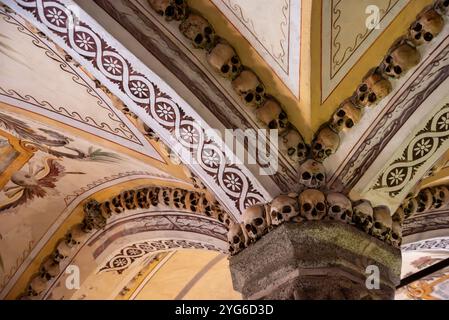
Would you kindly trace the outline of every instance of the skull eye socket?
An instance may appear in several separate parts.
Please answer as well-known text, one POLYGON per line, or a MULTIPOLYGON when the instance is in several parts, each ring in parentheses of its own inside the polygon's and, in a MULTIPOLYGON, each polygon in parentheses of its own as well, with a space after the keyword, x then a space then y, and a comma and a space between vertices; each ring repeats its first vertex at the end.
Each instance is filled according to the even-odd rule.
POLYGON ((307 203, 306 202, 303 206, 303 210, 307 212, 311 210, 312 208, 311 204, 307 203))
POLYGON ((264 222, 262 218, 257 218, 254 220, 254 224, 257 226, 261 226, 264 222))
POLYGON ((445 197, 445 193, 442 191, 440 191, 439 194, 440 198, 444 198, 445 197))
POLYGON ((252 228, 250 224, 246 224, 245 227, 245 229, 249 232, 250 232, 252 228))
POLYGON ((374 103, 377 99, 377 97, 375 93, 370 93, 372 94, 369 94, 368 98, 369 102, 374 103))
POLYGON ((245 101, 248 103, 252 102, 254 98, 254 94, 252 93, 248 93, 245 97, 245 101))
POLYGON ((299 148, 297 149, 301 149, 299 150, 305 149, 305 145, 303 143, 299 143, 297 147, 299 148))
POLYGON ((290 156, 295 155, 293 154, 297 151, 293 148, 289 148, 288 151, 288 155, 290 156))
POLYGON ((238 244, 240 242, 240 238, 238 236, 234 236, 233 238, 233 242, 234 244, 238 244))
POLYGON ((317 203, 316 207, 319 211, 323 211, 325 210, 325 206, 324 203, 320 202, 318 203, 317 203))
POLYGON ((321 150, 322 149, 322 145, 320 143, 316 143, 314 147, 316 150, 321 150))
POLYGON ((264 89, 261 85, 258 85, 256 88, 256 92, 260 94, 261 93, 265 90, 264 89))
POLYGON ((212 34, 212 28, 208 26, 208 28, 207 26, 204 30, 205 34, 209 34, 208 35, 212 34))
POLYGON ((286 119, 287 118, 287 114, 283 111, 279 114, 279 119, 282 120, 286 119))
POLYGON ((277 212, 276 211, 272 211, 271 214, 272 218, 276 218, 277 216, 277 212))
POLYGON ((318 173, 316 176, 316 179, 319 181, 323 181, 324 179, 324 175, 322 173, 318 173))
POLYGON ((331 211, 335 213, 340 213, 341 211, 341 210, 340 206, 336 205, 331 207, 331 211))
POLYGON ((354 123, 352 119, 348 119, 345 124, 346 124, 347 129, 348 128, 352 128, 354 125, 354 123))
POLYGON ((374 227, 378 229, 381 229, 382 226, 381 225, 379 222, 375 222, 374 227))
POLYGON ((423 27, 422 27, 421 23, 417 22, 419 23, 416 23, 414 27, 413 26, 413 30, 416 32, 420 32, 421 31, 423 27))
POLYGON ((394 240, 398 240, 399 238, 398 234, 394 233, 393 232, 392 237, 394 240))
POLYGON ((426 34, 425 32, 424 39, 425 41, 429 42, 433 39, 433 35, 431 33, 427 32, 426 34))
POLYGON ((302 179, 305 180, 310 180, 312 176, 311 175, 309 172, 304 172, 302 175, 302 179))
POLYGON ((224 73, 228 73, 230 69, 231 68, 227 65, 223 65, 221 68, 221 72, 224 73))
POLYGON ((175 12, 175 10, 173 6, 168 6, 165 11, 165 15, 169 17, 173 16, 175 12))
POLYGON ((443 6, 448 7, 449 7, 449 0, 445 0, 443 3, 443 6))
POLYGON ((402 68, 399 66, 395 66, 394 68, 394 72, 399 75, 400 74, 402 73, 402 68))
POLYGON ((326 155, 329 156, 333 154, 333 151, 331 149, 327 149, 325 152, 326 155))
POLYGON ((388 56, 385 61, 387 64, 391 64, 393 60, 392 56, 388 56))
POLYGON ((346 114, 347 113, 343 110, 339 110, 337 113, 337 116, 340 117, 344 117, 346 114))
POLYGON ((201 34, 196 34, 198 35, 194 38, 194 42, 197 44, 201 44, 201 43, 203 40, 203 35, 201 34))
POLYGON ((231 59, 231 63, 234 64, 238 64, 239 62, 239 58, 237 56, 233 56, 231 59))
POLYGON ((269 128, 272 129, 277 129, 278 127, 277 122, 276 120, 272 120, 268 125, 269 128))
POLYGON ((361 92, 365 92, 369 89, 368 88, 367 84, 363 84, 359 87, 359 91, 361 92))
POLYGON ((292 210, 291 206, 284 206, 282 210, 282 212, 288 214, 286 213, 291 213, 292 211, 292 210))

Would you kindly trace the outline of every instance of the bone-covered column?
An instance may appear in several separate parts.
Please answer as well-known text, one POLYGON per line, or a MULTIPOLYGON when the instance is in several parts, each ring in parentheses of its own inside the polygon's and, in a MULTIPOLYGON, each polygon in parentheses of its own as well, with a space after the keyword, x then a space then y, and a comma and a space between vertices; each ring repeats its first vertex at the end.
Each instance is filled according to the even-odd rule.
POLYGON ((387 300, 394 299, 395 288, 400 283, 401 257, 400 250, 379 240, 352 226, 338 221, 328 221, 306 221, 302 223, 285 223, 276 228, 238 254, 230 257, 230 266, 234 289, 242 293, 244 299, 256 300, 261 299, 286 299, 309 300, 335 299, 342 300, 383 299, 387 300))

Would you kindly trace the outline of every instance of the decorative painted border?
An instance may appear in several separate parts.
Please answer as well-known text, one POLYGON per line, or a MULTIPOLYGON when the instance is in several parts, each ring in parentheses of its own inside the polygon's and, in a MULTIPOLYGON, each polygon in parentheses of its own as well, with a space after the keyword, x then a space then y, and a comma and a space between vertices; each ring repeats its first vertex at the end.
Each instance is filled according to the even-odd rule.
MULTIPOLYGON (((125 29, 144 47, 150 52, 169 70, 179 78, 194 94, 214 115, 225 127, 231 129, 246 129, 248 128, 259 129, 256 123, 247 118, 222 91, 207 75, 202 69, 198 67, 194 61, 166 35, 154 21, 141 11, 146 9, 142 7, 138 8, 133 1, 121 1, 123 5, 139 18, 144 27, 148 28, 153 33, 152 37, 135 26, 135 22, 129 17, 129 13, 120 9, 117 4, 106 0, 93 0, 99 6, 125 29), (175 63, 165 63, 175 58, 181 60, 184 64, 183 68, 178 67, 175 63), (163 42, 170 51, 168 53, 160 43, 163 42)), ((298 185, 297 178, 297 170, 289 163, 289 159, 284 154, 279 154, 278 164, 280 168, 278 172, 269 176, 280 189, 283 192, 289 192, 293 186, 298 185)), ((135 1, 140 4, 140 1, 135 1)))
POLYGON ((72 1, 33 0, 29 1, 18 0, 14 1, 1 0, 38 26, 48 32, 48 36, 79 61, 84 61, 87 68, 114 93, 118 90, 117 95, 169 145, 180 145, 180 158, 187 161, 193 156, 199 165, 191 165, 194 172, 205 180, 206 184, 214 184, 219 199, 237 216, 250 204, 264 201, 270 194, 260 186, 255 187, 252 183, 257 181, 247 169, 226 163, 226 152, 216 145, 211 137, 207 137, 204 126, 199 125, 205 122, 178 97, 174 98, 167 93, 162 88, 170 89, 153 73, 136 60, 134 56, 117 42, 103 28, 91 21, 77 5, 78 15, 70 10, 75 7, 72 1), (216 162, 204 162, 211 155, 217 158, 216 162), (182 109, 180 103, 187 107, 182 109))
POLYGON ((375 184, 371 189, 387 193, 392 198, 403 192, 405 186, 415 179, 415 176, 419 168, 444 146, 446 146, 445 142, 449 139, 449 104, 446 104, 442 109, 437 112, 415 136, 404 149, 401 155, 390 163, 390 164, 384 171, 380 173, 375 184))
POLYGON ((449 238, 437 238, 433 239, 425 240, 405 245, 402 246, 401 249, 404 252, 410 251, 429 250, 435 250, 440 251, 445 250, 449 251, 449 238))
POLYGON ((104 272, 116 272, 120 274, 130 267, 136 260, 147 256, 152 253, 164 251, 171 251, 181 249, 193 249, 217 251, 219 252, 226 253, 221 249, 213 245, 204 243, 184 240, 155 240, 134 244, 126 247, 122 249, 107 262, 104 266, 100 268, 99 273, 104 272))

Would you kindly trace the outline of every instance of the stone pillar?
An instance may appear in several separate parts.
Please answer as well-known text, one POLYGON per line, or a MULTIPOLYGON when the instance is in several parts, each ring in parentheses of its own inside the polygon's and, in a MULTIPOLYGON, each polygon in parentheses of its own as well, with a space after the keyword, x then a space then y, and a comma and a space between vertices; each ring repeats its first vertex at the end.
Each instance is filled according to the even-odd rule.
POLYGON ((381 299, 389 300, 394 299, 395 287, 400 283, 401 259, 401 254, 400 250, 384 243, 349 225, 334 221, 308 221, 301 223, 286 223, 276 228, 235 256, 230 258, 230 266, 234 289, 242 293, 243 297, 250 300, 267 299, 284 300, 288 299, 307 300, 336 299, 340 300, 381 299), (377 267, 380 282, 379 289, 369 289, 366 284, 367 278, 372 272, 366 274, 367 268, 370 264, 377 267))

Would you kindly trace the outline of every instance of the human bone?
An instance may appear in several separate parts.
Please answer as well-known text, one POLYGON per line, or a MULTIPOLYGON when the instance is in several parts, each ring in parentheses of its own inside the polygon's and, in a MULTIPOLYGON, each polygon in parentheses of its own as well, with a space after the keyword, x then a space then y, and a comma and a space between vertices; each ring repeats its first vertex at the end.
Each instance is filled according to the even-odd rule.
POLYGON ((430 188, 433 197, 433 201, 432 208, 439 209, 437 208, 446 207, 449 203, 449 190, 447 186, 438 186, 430 188))
POLYGON ((328 214, 329 218, 349 224, 352 223, 353 213, 352 202, 344 194, 338 193, 334 192, 327 194, 326 198, 328 209, 328 214))
POLYGON ((268 99, 261 107, 256 110, 256 117, 266 125, 272 130, 277 129, 279 134, 284 133, 288 128, 289 123, 287 115, 282 109, 279 103, 272 99, 268 99))
POLYGON ((322 162, 331 155, 336 152, 340 144, 340 138, 338 134, 327 126, 324 126, 319 130, 314 139, 312 143, 312 152, 313 158, 317 161, 322 162))
POLYGON ((265 88, 259 79, 251 70, 246 69, 241 72, 239 76, 232 81, 232 87, 236 92, 243 100, 247 106, 254 108, 260 106, 264 102, 264 98, 265 88))
POLYGON ((122 203, 122 195, 120 194, 118 194, 110 200, 111 204, 111 208, 114 213, 119 214, 124 212, 125 210, 125 208, 122 203))
POLYGON ((48 259, 41 265, 40 272, 41 276, 49 280, 52 278, 56 277, 59 273, 60 272, 59 263, 57 263, 52 259, 48 259))
POLYGON ((388 79, 385 79, 378 68, 371 70, 364 78, 361 83, 358 87, 355 94, 355 101, 357 105, 362 108, 376 105, 379 102, 389 94, 392 90, 392 86, 388 79))
POLYGON ((308 148, 303 138, 299 132, 295 129, 290 128, 282 137, 282 143, 280 147, 282 153, 286 154, 296 163, 302 163, 306 159, 308 152, 308 148))
POLYGON ((150 205, 150 201, 148 197, 149 195, 149 188, 141 188, 136 190, 136 198, 137 207, 143 209, 149 209, 151 204, 150 205))
POLYGON ((434 7, 437 12, 441 15, 448 15, 449 13, 449 0, 437 0, 434 7))
POLYGON ((325 195, 320 191, 313 189, 308 189, 304 191, 299 195, 299 203, 301 216, 309 220, 320 220, 324 218, 326 214, 326 204, 325 195))
POLYGON ((406 200, 405 201, 402 205, 401 207, 403 208, 404 212, 406 218, 410 217, 416 214, 418 210, 418 202, 416 198, 413 197, 406 200))
POLYGON ((247 245, 247 241, 242 227, 239 223, 235 223, 230 226, 227 236, 229 246, 229 250, 231 255, 234 255, 245 249, 247 245))
POLYGON ((208 63, 212 66, 215 71, 224 77, 233 80, 239 75, 242 70, 242 66, 239 58, 234 49, 227 43, 221 40, 215 46, 207 55, 207 59, 208 63))
POLYGON ((395 43, 389 50, 388 54, 387 54, 382 63, 382 70, 384 74, 390 77, 395 78, 399 78, 405 74, 409 70, 415 66, 420 62, 421 56, 419 52, 416 48, 411 42, 403 38, 399 38, 395 43))
POLYGON ((418 46, 429 42, 433 40, 442 30, 444 26, 444 20, 440 14, 436 10, 430 6, 428 6, 420 13, 418 15, 416 19, 412 24, 409 29, 409 38, 414 44, 418 46))
POLYGON ((370 232, 373 226, 374 221, 373 210, 372 206, 369 201, 365 200, 363 200, 358 202, 353 205, 353 222, 357 227, 365 232, 370 232))
POLYGON ((392 245, 398 248, 400 248, 400 247, 402 243, 402 224, 397 221, 393 221, 392 224, 392 229, 390 241, 392 245))
POLYGON ((373 209, 374 224, 370 234, 381 240, 386 240, 391 236, 392 224, 392 219, 390 211, 388 207, 384 206, 378 206, 373 209))
POLYGON ((348 99, 342 103, 334 113, 330 122, 329 126, 334 130, 338 132, 346 131, 350 129, 356 125, 360 120, 362 116, 362 110, 356 106, 352 101, 348 99))
POLYGON ((135 198, 136 194, 135 190, 126 190, 121 192, 121 196, 122 206, 127 210, 135 210, 137 207, 136 199, 135 198))
POLYGON ((47 287, 48 281, 44 278, 39 275, 40 276, 35 276, 30 282, 27 289, 29 295, 32 296, 37 296, 41 294, 47 287))
POLYGON ((272 225, 277 226, 285 222, 289 221, 293 218, 299 215, 299 206, 297 198, 293 198, 287 195, 280 195, 272 200, 270 204, 270 217, 272 225))
POLYGON ((187 18, 183 20, 179 27, 180 30, 184 36, 191 40, 195 48, 209 49, 214 45, 215 33, 213 28, 209 22, 206 19, 199 15, 191 12, 187 18))
POLYGON ((425 189, 421 190, 416 198, 417 202, 418 202, 417 211, 419 213, 427 211, 432 207, 433 201, 433 196, 430 190, 431 189, 425 189))
POLYGON ((265 234, 268 230, 268 226, 265 210, 265 206, 261 204, 252 206, 245 210, 242 216, 243 223, 246 230, 249 238, 253 241, 257 240, 265 234))
POLYGON ((182 19, 186 16, 188 9, 187 5, 186 0, 147 0, 150 5, 159 15, 164 16, 167 21, 176 20, 178 21, 182 19))
POLYGON ((325 168, 323 164, 312 159, 310 159, 301 164, 299 171, 299 182, 303 185, 309 188, 318 189, 326 182, 326 177, 325 168))

